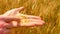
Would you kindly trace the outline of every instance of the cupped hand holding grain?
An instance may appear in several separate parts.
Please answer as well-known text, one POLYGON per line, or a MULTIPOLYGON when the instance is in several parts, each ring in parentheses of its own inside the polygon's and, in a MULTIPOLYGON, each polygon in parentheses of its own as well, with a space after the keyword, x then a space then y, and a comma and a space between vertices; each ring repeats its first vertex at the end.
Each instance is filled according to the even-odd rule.
POLYGON ((25 8, 24 7, 20 7, 18 8, 12 9, 8 11, 2 15, 0 15, 0 34, 4 34, 8 32, 8 31, 11 32, 9 29, 5 29, 7 28, 11 28, 21 26, 29 27, 30 26, 35 26, 39 25, 39 26, 44 24, 45 22, 42 20, 41 19, 39 16, 27 15, 25 15, 18 12, 21 11, 25 8))
POLYGON ((12 9, 3 14, 3 15, 10 16, 14 16, 20 19, 20 22, 19 25, 16 21, 16 23, 14 22, 12 23, 13 25, 17 24, 17 25, 22 26, 33 26, 37 25, 35 26, 39 25, 43 25, 45 22, 42 20, 41 19, 39 16, 27 15, 19 13, 19 11, 25 10, 24 9, 24 7, 20 7, 18 8, 12 9))

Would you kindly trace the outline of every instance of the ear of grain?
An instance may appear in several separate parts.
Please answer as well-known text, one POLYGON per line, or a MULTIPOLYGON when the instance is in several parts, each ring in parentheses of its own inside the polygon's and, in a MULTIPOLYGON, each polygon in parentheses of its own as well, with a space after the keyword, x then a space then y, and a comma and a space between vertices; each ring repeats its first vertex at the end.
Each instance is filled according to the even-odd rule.
POLYGON ((25 10, 20 12, 20 13, 34 15, 39 16, 46 22, 45 25, 41 26, 36 26, 32 28, 33 27, 27 27, 29 28, 25 27, 12 28, 12 34, 60 34, 60 0, 0 0, 0 14, 1 14, 7 11, 8 10, 9 10, 13 8, 24 6, 25 6, 25 10))

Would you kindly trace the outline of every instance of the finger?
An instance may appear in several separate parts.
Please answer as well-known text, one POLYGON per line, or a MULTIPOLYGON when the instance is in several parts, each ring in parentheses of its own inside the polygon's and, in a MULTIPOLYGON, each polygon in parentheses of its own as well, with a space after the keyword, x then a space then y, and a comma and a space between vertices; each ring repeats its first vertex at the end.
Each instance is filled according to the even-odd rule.
POLYGON ((4 26, 5 21, 4 23, 4 21, 0 20, 0 28, 3 28, 4 26))
POLYGON ((19 26, 17 22, 16 21, 12 21, 12 23, 11 23, 13 27, 15 27, 19 26))
POLYGON ((20 16, 22 16, 20 17, 21 18, 20 26, 34 26, 34 25, 43 25, 45 23, 43 20, 42 21, 40 17, 37 16, 32 16, 32 15, 24 15, 24 14, 20 14, 20 16), (22 17, 22 18, 21 17, 22 17), (26 17, 26 18, 25 18, 26 17))
POLYGON ((25 17, 29 19, 37 19, 41 20, 42 19, 38 16, 26 15, 20 13, 16 15, 16 17, 23 18, 25 17))
POLYGON ((13 17, 15 16, 0 16, 0 20, 1 20, 5 21, 9 23, 9 22, 14 21, 20 22, 20 19, 18 18, 13 17))
POLYGON ((45 22, 42 20, 30 19, 27 20, 26 18, 24 21, 23 19, 20 23, 20 26, 34 26, 39 25, 43 25, 45 22))
POLYGON ((4 28, 0 28, 0 34, 11 34, 11 30, 9 29, 4 28))
POLYGON ((3 14, 3 15, 8 16, 12 16, 13 14, 13 16, 19 13, 20 10, 21 12, 24 8, 25 7, 20 7, 18 8, 12 9, 3 14))
POLYGON ((4 26, 10 25, 4 21, 0 20, 0 28, 4 28, 4 26))
POLYGON ((14 27, 17 27, 18 26, 17 23, 14 22, 14 24, 10 22, 11 23, 6 23, 6 22, 1 20, 0 23, 0 28, 5 28, 10 29, 14 27))

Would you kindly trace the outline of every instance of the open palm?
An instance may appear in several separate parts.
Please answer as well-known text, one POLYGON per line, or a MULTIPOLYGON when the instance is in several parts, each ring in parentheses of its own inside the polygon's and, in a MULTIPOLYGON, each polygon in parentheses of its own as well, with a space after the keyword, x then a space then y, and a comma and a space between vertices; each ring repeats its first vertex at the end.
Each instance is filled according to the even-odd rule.
MULTIPOLYGON (((19 7, 21 8, 16 8, 8 11, 2 15, 0 15, 0 34, 4 34, 11 32, 11 30, 10 29, 6 29, 6 28, 10 28, 20 26, 27 26, 25 27, 32 26, 43 25, 45 23, 42 19, 41 21, 41 18, 37 16, 27 15, 25 15, 18 12, 21 11, 25 8, 23 7, 19 7)), ((10 33, 10 34, 11 34, 12 33, 10 33)))
POLYGON ((41 18, 38 16, 26 15, 20 13, 18 12, 24 9, 24 7, 19 7, 21 8, 16 8, 8 11, 4 14, 3 15, 9 16, 13 16, 19 18, 20 19, 20 23, 19 24, 14 22, 13 21, 13 25, 26 26, 32 26, 39 25, 43 25, 44 23, 43 19, 42 21, 41 18))

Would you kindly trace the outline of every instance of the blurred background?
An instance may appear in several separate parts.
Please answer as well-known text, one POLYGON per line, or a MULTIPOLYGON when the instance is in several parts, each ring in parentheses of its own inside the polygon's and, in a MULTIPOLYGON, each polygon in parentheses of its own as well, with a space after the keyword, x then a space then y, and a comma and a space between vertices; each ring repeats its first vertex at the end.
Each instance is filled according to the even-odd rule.
POLYGON ((27 27, 22 27, 12 28, 11 30, 12 34, 60 34, 60 0, 0 0, 0 14, 2 14, 7 11, 11 9, 23 6, 25 7, 25 10, 20 12, 20 13, 30 15, 40 16, 42 20, 46 21, 45 22, 45 24, 41 26, 27 27))

